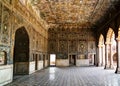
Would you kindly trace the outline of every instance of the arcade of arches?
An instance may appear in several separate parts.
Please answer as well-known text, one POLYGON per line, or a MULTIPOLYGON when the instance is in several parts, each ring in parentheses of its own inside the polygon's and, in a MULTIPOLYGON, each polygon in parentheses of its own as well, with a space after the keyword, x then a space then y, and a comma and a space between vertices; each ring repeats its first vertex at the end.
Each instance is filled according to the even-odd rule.
POLYGON ((74 67, 89 66, 104 67, 105 70, 110 69, 114 70, 115 74, 120 74, 120 1, 118 0, 60 0, 0 0, 0 86, 7 84, 13 81, 13 77, 14 78, 19 75, 22 76, 31 74, 39 70, 41 70, 51 66, 62 67, 67 67, 71 66, 74 67), (52 55, 55 61, 51 60, 52 55))

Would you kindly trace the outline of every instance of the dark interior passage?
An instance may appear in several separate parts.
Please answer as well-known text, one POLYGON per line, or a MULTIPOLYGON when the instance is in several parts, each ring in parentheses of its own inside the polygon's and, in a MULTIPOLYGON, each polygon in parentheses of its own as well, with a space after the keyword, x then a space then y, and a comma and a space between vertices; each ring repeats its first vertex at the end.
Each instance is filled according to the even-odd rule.
POLYGON ((29 38, 27 32, 24 27, 22 27, 18 29, 15 34, 15 39, 14 54, 14 75, 23 74, 28 74, 29 68, 28 70, 29 66, 28 64, 29 60, 29 38))

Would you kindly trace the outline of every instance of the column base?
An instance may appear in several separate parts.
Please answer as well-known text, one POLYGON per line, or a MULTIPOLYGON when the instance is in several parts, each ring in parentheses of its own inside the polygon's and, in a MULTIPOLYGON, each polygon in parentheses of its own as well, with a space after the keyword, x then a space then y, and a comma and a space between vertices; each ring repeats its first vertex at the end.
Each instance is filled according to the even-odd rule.
POLYGON ((114 69, 114 66, 112 65, 110 65, 110 69, 114 69))
POLYGON ((102 64, 102 66, 105 66, 105 64, 102 64))
POLYGON ((101 67, 103 65, 100 63, 99 62, 98 67, 101 67))
POLYGON ((104 69, 110 69, 109 65, 105 65, 104 69))
POLYGON ((120 74, 120 68, 116 68, 116 69, 115 73, 120 74))

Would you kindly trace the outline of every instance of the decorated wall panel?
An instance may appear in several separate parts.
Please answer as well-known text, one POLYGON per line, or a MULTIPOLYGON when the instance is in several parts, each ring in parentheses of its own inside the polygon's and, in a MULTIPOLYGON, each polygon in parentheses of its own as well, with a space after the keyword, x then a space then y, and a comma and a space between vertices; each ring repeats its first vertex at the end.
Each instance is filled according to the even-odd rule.
POLYGON ((54 53, 52 52, 57 52, 57 44, 56 40, 52 40, 50 41, 49 42, 49 46, 50 44, 49 48, 48 46, 49 52, 54 53))
POLYGON ((11 14, 10 16, 11 12, 11 11, 5 7, 5 6, 1 4, 0 7, 0 12, 1 10, 0 17, 0 28, 1 26, 0 31, 1 35, 0 40, 2 44, 9 44, 10 42, 10 37, 11 23, 11 14))
POLYGON ((85 58, 87 58, 89 52, 95 53, 95 38, 93 34, 94 34, 90 28, 78 28, 76 29, 72 28, 74 29, 68 28, 67 29, 65 28, 61 29, 60 27, 60 29, 56 28, 58 30, 53 29, 49 29, 49 35, 48 39, 49 38, 48 44, 49 50, 48 48, 50 54, 51 53, 56 53, 58 56, 58 58, 63 58, 67 56, 68 58, 68 55, 73 55, 71 54, 75 55, 82 56, 85 58), (90 50, 90 45, 92 48, 92 50, 90 50), (56 39, 56 41, 52 41, 54 40, 56 39), (93 43, 92 44, 92 45, 89 44, 93 43), (56 33, 58 34, 55 34, 56 33), (50 35, 51 34, 53 35, 50 35))
POLYGON ((75 40, 79 38, 78 37, 79 35, 73 32, 73 33, 68 34, 68 38, 71 40, 75 40))
POLYGON ((76 40, 71 40, 73 41, 69 41, 69 53, 73 53, 78 51, 78 47, 77 44, 78 46, 78 41, 76 40))
POLYGON ((2 35, 1 42, 5 44, 8 44, 10 40, 10 36, 11 24, 11 19, 10 10, 5 7, 4 6, 3 10, 2 14, 3 12, 2 21, 2 29, 1 27, 2 30, 1 31, 2 35))
POLYGON ((60 40, 59 43, 59 52, 65 53, 68 52, 68 43, 67 42, 69 41, 64 40, 60 40))
POLYGON ((66 40, 68 37, 68 35, 63 32, 64 33, 60 32, 62 33, 58 33, 60 34, 58 35, 59 39, 63 40, 64 38, 66 40))
POLYGON ((68 57, 67 53, 57 53, 57 59, 68 59, 68 57))
POLYGON ((89 41, 88 44, 88 50, 90 53, 94 52, 92 53, 96 52, 96 50, 95 41, 89 41))
POLYGON ((4 56, 5 58, 4 57, 4 62, 6 62, 6 64, 10 63, 9 60, 10 60, 9 56, 10 52, 10 41, 11 35, 10 37, 11 25, 11 12, 7 7, 0 3, 0 52, 5 52, 4 56))
POLYGON ((78 49, 79 54, 86 54, 88 51, 87 47, 88 49, 88 45, 87 41, 79 41, 78 47, 79 51, 78 49))
MULTIPOLYGON (((1 31, 2 19, 2 4, 0 2, 0 31, 1 31)), ((1 33, 0 32, 0 34, 1 34, 1 33)))
MULTIPOLYGON (((35 60, 34 57, 35 55, 32 54, 38 54, 42 53, 46 54, 47 52, 47 43, 44 42, 47 42, 47 30, 39 25, 37 24, 39 24, 35 19, 37 18, 31 17, 33 16, 29 17, 28 16, 33 14, 30 14, 28 10, 24 10, 27 9, 23 6, 17 3, 18 1, 19 0, 14 1, 15 5, 17 4, 17 8, 14 7, 16 6, 11 6, 13 5, 12 2, 11 1, 13 0, 4 0, 0 1, 0 36, 1 34, 0 39, 0 51, 5 51, 7 54, 7 63, 13 63, 14 53, 15 36, 15 34, 18 28, 23 27, 25 28, 29 36, 30 41, 29 44, 30 52, 29 50, 30 54, 29 55, 30 61, 34 61, 35 60), (9 5, 7 7, 4 5, 9 4, 9 5), (34 21, 34 23, 31 23, 31 21, 34 21), (11 9, 11 8, 15 8, 14 9, 15 10, 11 9), (1 3, 6 3, 4 4, 3 4, 1 3), (40 32, 38 31, 39 29, 40 31, 40 32), (12 4, 10 4, 9 3, 11 3, 12 4)), ((21 2, 19 3, 24 3, 25 0, 20 0, 21 2)), ((26 2, 25 3, 26 5, 26 2)))

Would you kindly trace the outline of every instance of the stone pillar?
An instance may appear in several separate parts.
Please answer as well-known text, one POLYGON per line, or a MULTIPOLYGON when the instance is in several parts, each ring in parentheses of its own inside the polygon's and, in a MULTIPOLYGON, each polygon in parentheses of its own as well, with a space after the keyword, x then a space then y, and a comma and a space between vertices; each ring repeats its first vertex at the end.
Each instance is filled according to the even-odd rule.
POLYGON ((118 53, 117 62, 117 67, 115 73, 120 73, 120 39, 117 39, 117 55, 118 53))
POLYGON ((98 61, 98 66, 101 66, 102 64, 102 57, 101 53, 102 55, 101 50, 101 45, 98 45, 99 58, 98 61))
POLYGON ((109 68, 108 61, 108 49, 109 43, 106 42, 105 45, 105 68, 103 69, 108 69, 109 68))
POLYGON ((102 66, 105 66, 105 45, 103 43, 102 48, 102 66))
POLYGON ((113 63, 113 59, 112 46, 112 42, 110 45, 110 68, 113 69, 114 69, 113 63))
POLYGON ((94 54, 92 54, 92 65, 94 65, 94 54))

